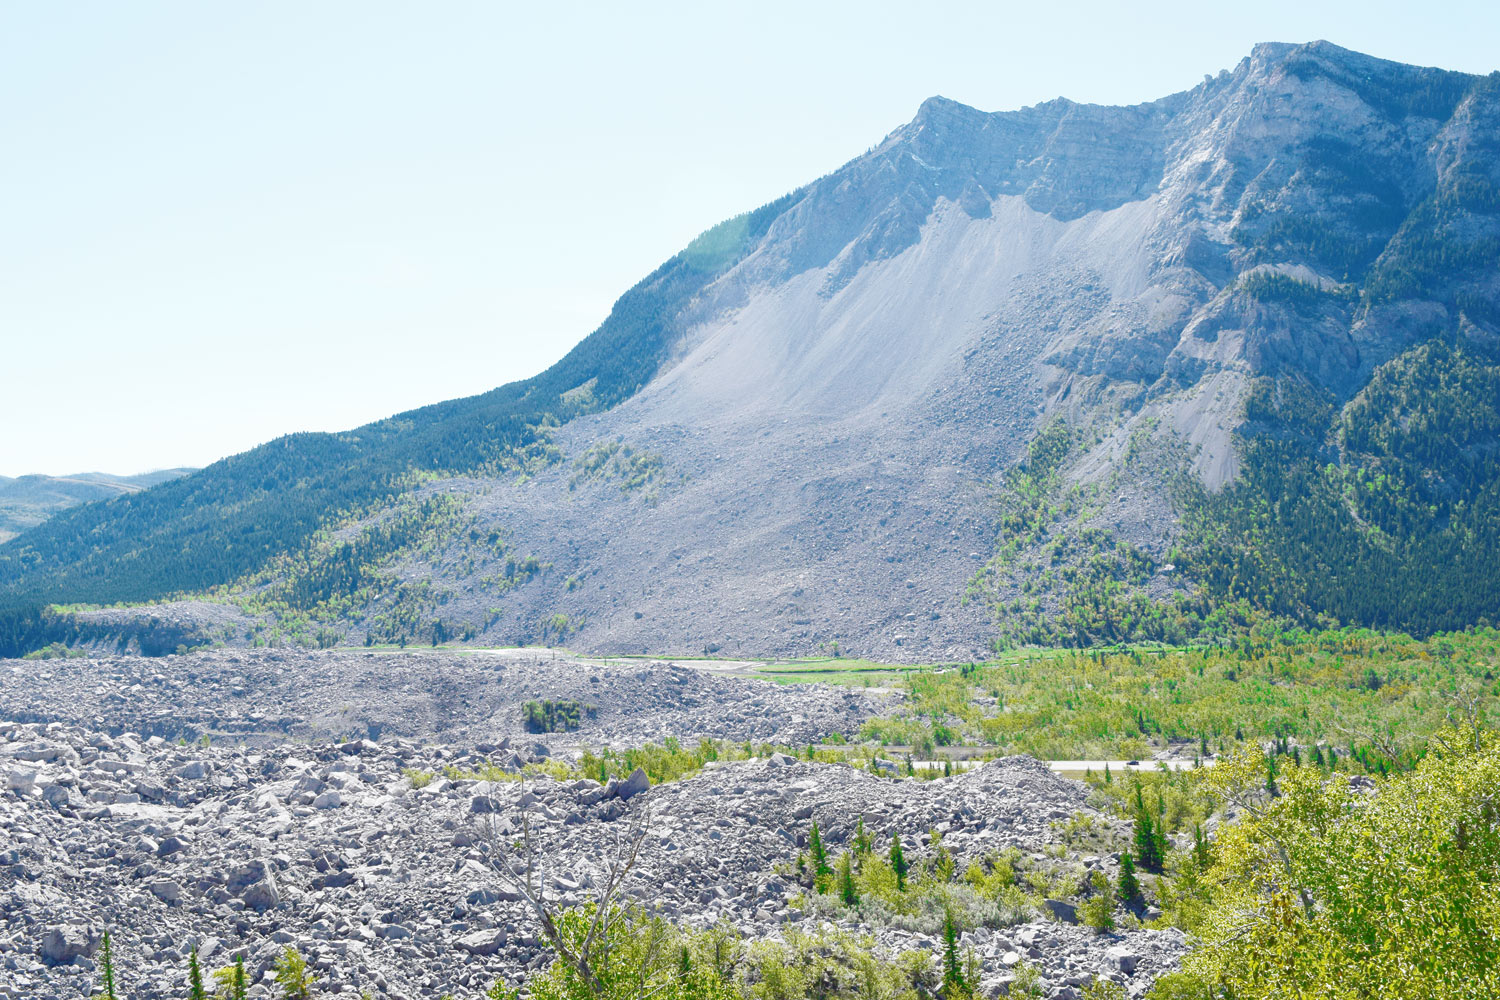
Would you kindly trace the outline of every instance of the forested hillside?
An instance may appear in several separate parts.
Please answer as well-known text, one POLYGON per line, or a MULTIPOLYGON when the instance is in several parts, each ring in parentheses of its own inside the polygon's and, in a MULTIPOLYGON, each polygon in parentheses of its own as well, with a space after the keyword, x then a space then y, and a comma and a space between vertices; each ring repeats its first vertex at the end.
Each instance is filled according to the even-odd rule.
POLYGON ((1189 571, 1222 600, 1244 599, 1269 611, 1307 623, 1317 618, 1423 633, 1493 622, 1500 608, 1500 366, 1473 346, 1438 339, 1419 346, 1381 367, 1368 386, 1341 410, 1306 385, 1266 380, 1248 398, 1243 474, 1230 490, 1192 505, 1187 547, 1189 571))
POLYGON ((99 473, 82 473, 64 476, 33 474, 12 478, 0 476, 0 544, 48 519, 60 511, 92 500, 109 498, 145 489, 195 471, 187 468, 176 468, 135 475, 124 476, 99 473))

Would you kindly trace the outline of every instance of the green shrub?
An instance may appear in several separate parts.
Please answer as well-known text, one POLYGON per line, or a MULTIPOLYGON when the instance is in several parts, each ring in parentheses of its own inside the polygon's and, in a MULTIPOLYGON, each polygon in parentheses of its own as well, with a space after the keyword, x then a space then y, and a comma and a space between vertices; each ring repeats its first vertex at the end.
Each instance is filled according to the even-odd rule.
POLYGON ((1096 871, 1091 874, 1090 881, 1091 894, 1083 903, 1080 910, 1084 924, 1101 933, 1112 930, 1115 925, 1113 913, 1115 901, 1112 887, 1102 873, 1096 871))
POLYGON ((310 1000, 316 980, 305 959, 295 947, 287 946, 273 966, 275 980, 286 1000, 310 1000))
POLYGON ((522 707, 523 722, 527 730, 534 733, 549 733, 574 730, 580 726, 584 717, 593 718, 597 716, 597 707, 574 700, 563 699, 559 700, 526 701, 522 707))
MULTIPOLYGON (((765 940, 746 944, 737 931, 725 924, 699 931, 681 929, 639 910, 627 910, 606 925, 605 939, 594 949, 609 959, 595 964, 596 985, 586 982, 578 969, 558 959, 544 972, 531 977, 524 985, 533 1000, 638 1000, 641 996, 669 1000, 859 1000, 920 1000, 937 986, 928 954, 909 951, 889 960, 876 953, 872 940, 827 928, 811 934, 789 927, 783 941, 765 940)), ((593 914, 589 907, 565 911, 556 921, 563 939, 575 953, 587 935, 593 914)), ((500 983, 489 993, 493 1000, 508 1000, 516 994, 500 983)))

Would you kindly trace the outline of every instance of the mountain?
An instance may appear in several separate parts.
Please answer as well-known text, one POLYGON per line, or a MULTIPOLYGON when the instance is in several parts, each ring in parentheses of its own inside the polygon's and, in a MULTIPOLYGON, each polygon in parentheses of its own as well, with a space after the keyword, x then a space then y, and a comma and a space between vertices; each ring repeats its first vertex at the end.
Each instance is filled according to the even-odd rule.
POLYGON ((776 202, 712 228, 622 297, 601 327, 539 377, 334 435, 292 435, 146 492, 72 510, 0 548, 0 587, 35 626, 39 602, 136 602, 207 591, 265 619, 260 639, 295 634, 309 641, 547 641, 607 652, 777 654, 834 650, 893 659, 970 658, 1001 642, 1090 642, 1225 634, 1265 617, 1308 624, 1332 621, 1426 632, 1477 623, 1500 605, 1500 364, 1500 78, 1405 66, 1320 43, 1260 45, 1236 67, 1156 102, 1121 109, 1057 101, 994 114, 936 97, 865 155, 776 202))
POLYGON ((110 498, 148 488, 195 471, 189 468, 174 468, 130 476, 119 476, 102 473, 81 473, 68 476, 26 475, 12 478, 0 476, 0 542, 6 541, 49 518, 59 511, 90 501, 110 498))

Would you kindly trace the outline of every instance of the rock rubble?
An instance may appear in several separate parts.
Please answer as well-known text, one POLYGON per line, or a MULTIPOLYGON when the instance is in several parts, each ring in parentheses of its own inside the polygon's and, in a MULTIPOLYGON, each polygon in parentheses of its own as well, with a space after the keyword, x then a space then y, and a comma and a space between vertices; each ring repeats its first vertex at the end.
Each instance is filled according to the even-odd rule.
POLYGON ((672 736, 685 741, 705 737, 805 745, 837 731, 852 735, 866 719, 888 709, 889 696, 825 686, 784 686, 648 661, 602 662, 574 658, 544 650, 496 655, 442 651, 391 653, 344 650, 260 649, 211 651, 154 658, 127 656, 36 661, 0 660, 0 717, 30 722, 62 721, 110 732, 193 740, 203 734, 261 743, 348 735, 480 743, 527 736, 520 707, 530 699, 575 700, 593 708, 576 731, 546 735, 549 743, 635 745, 672 736))
MULTIPOLYGON (((309 957, 330 996, 476 997, 499 977, 513 984, 551 960, 526 905, 495 872, 496 846, 514 842, 525 816, 543 863, 546 896, 560 905, 586 902, 601 874, 601 855, 643 814, 647 832, 629 891, 663 916, 697 926, 726 920, 754 939, 828 919, 868 932, 890 951, 940 948, 930 930, 853 911, 800 906, 794 864, 815 819, 830 849, 846 847, 860 818, 880 838, 897 832, 916 858, 936 832, 960 863, 1010 846, 1039 857, 1054 822, 1086 809, 1086 789, 1028 758, 1009 758, 944 780, 908 781, 782 755, 711 764, 690 778, 653 787, 643 771, 600 783, 513 774, 495 782, 464 778, 489 761, 510 770, 598 747, 626 748, 669 736, 802 746, 834 731, 849 733, 887 705, 887 695, 814 686, 785 687, 665 664, 588 662, 564 656, 223 650, 187 656, 1 662, 0 769, 0 1000, 41 1000, 88 995, 104 930, 110 932, 124 993, 140 1000, 181 996, 190 946, 210 970, 244 955, 257 998, 270 998, 270 965, 288 944, 309 957), (578 700, 594 707, 571 733, 527 734, 520 705, 534 698, 578 700)), ((1054 997, 1068 998, 1092 975, 1110 974, 1138 994, 1183 951, 1180 935, 1140 931, 1102 938, 1076 925, 1051 921, 977 928, 966 936, 993 995, 1022 960, 1040 967, 1054 997)))
MULTIPOLYGON (((0 794, 0 957, 0 997, 38 999, 84 995, 95 972, 100 935, 110 929, 122 980, 133 998, 170 997, 180 994, 189 945, 213 968, 242 953, 263 997, 271 963, 287 944, 298 946, 325 979, 327 992, 402 997, 473 996, 499 977, 513 982, 550 959, 523 904, 490 867, 484 820, 505 839, 517 835, 524 812, 545 865, 546 892, 561 905, 585 901, 600 871, 600 854, 639 809, 650 813, 633 891, 667 917, 698 925, 726 919, 753 937, 772 936, 809 919, 792 901, 800 891, 788 871, 814 818, 834 849, 846 844, 861 813, 872 831, 899 831, 915 852, 933 828, 960 859, 1008 846, 1037 850, 1051 821, 1084 807, 1084 788, 1023 757, 1002 760, 953 778, 927 782, 890 781, 847 767, 778 758, 720 764, 684 780, 648 789, 641 774, 605 787, 587 780, 455 781, 439 776, 417 789, 406 773, 474 757, 471 750, 399 741, 201 747, 65 725, 0 723, 0 761, 8 790, 0 794)), ((1101 938, 1080 927, 1047 922, 968 934, 993 988, 1022 957, 1043 967, 1055 997, 1106 971, 1140 989, 1181 951, 1181 937, 1151 931, 1101 938)), ((939 947, 934 937, 881 926, 877 942, 892 949, 939 947)))

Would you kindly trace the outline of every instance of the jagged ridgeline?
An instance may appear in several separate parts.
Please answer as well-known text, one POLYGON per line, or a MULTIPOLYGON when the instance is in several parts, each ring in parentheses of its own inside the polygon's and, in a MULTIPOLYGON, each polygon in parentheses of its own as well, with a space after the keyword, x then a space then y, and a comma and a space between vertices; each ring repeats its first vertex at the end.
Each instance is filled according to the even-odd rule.
POLYGON ((915 663, 983 658, 1000 644, 1219 639, 1266 621, 1370 626, 1428 633, 1492 620, 1500 600, 1497 576, 1496 376, 1500 334, 1500 78, 1395 64, 1320 43, 1258 45, 1246 60, 1184 92, 1128 108, 1062 101, 991 114, 937 97, 870 150, 784 199, 710 230, 625 295, 599 330, 541 376, 336 435, 293 435, 144 493, 72 510, 0 547, 0 652, 67 639, 45 604, 139 602, 188 593, 238 605, 179 612, 208 622, 205 641, 257 641, 247 610, 304 642, 549 641, 609 654, 846 655, 915 663))
POLYGON ((346 432, 293 434, 228 458, 187 477, 108 503, 93 503, 64 512, 0 548, 0 655, 16 655, 58 628, 42 610, 47 604, 141 602, 181 593, 205 591, 249 576, 275 558, 299 551, 324 526, 346 514, 391 503, 423 474, 522 472, 554 460, 547 443, 548 428, 583 413, 606 409, 635 393, 656 371, 678 330, 678 319, 692 297, 741 258, 794 195, 714 227, 623 295, 600 327, 557 363, 538 376, 471 397, 432 405, 346 432))

